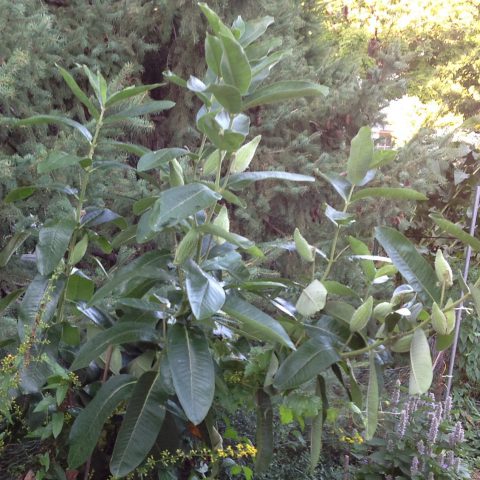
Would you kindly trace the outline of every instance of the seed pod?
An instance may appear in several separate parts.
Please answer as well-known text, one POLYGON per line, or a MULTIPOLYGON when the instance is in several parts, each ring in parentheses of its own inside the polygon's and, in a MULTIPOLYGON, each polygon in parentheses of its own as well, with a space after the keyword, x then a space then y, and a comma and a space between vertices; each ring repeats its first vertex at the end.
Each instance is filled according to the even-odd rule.
POLYGON ((435 264, 435 270, 438 280, 442 285, 444 282, 447 287, 451 287, 453 284, 453 277, 452 270, 450 266, 444 257, 442 252, 439 248, 436 253, 435 264))
POLYGON ((373 304, 373 298, 371 295, 354 313, 350 321, 350 328, 351 332, 358 332, 362 330, 367 325, 370 318, 372 314, 373 304))
POLYGON ((438 306, 436 302, 434 302, 432 308, 431 322, 433 328, 438 334, 445 335, 449 333, 448 330, 447 320, 445 315, 438 306))
POLYGON ((170 161, 170 173, 169 182, 171 187, 180 186, 184 185, 183 170, 179 162, 175 158, 170 161))
POLYGON ((398 340, 391 346, 391 350, 394 352, 399 353, 404 353, 409 352, 411 343, 412 342, 413 334, 410 334, 403 337, 398 340))
MULTIPOLYGON (((450 334, 453 330, 455 326, 455 313, 454 309, 451 309, 447 311, 446 310, 445 314, 447 326, 447 334, 450 334)), ((445 308, 446 309, 447 309, 454 303, 452 299, 450 297, 446 303, 445 308)))
POLYGON ((309 262, 314 262, 314 253, 311 246, 301 234, 297 227, 294 232, 294 238, 296 249, 300 256, 305 260, 309 262))
POLYGON ((373 311, 373 317, 378 321, 383 323, 384 319, 388 315, 393 312, 394 305, 388 302, 382 302, 375 306, 375 307, 373 311))
MULTIPOLYGON (((230 229, 230 224, 228 215, 228 211, 226 207, 222 206, 219 213, 218 214, 215 219, 214 218, 213 224, 227 231, 231 230, 230 229)), ((220 237, 214 237, 216 242, 219 244, 223 244, 226 240, 220 237)))
POLYGON ((183 264, 186 260, 194 255, 200 235, 196 229, 192 228, 185 236, 181 241, 177 247, 174 260, 174 264, 178 265, 183 264))

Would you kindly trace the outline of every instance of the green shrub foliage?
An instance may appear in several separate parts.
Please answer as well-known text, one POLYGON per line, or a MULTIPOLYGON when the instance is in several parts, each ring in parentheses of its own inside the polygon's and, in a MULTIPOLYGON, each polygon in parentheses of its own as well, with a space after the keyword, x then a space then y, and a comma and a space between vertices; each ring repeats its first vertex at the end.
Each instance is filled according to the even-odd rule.
MULTIPOLYGON (((173 101, 148 97, 158 84, 122 87, 84 64, 78 82, 68 69, 58 69, 84 117, 40 113, 8 124, 19 135, 28 130, 41 138, 51 127, 72 139, 61 145, 55 142, 36 163, 37 173, 56 180, 48 189, 49 195, 59 195, 66 207, 41 221, 18 228, 0 255, 1 267, 18 258, 17 250, 30 239, 36 248, 26 259, 36 273, 32 281, 1 299, 1 349, 0 404, 4 441, 34 437, 40 442, 38 476, 53 475, 53 471, 94 469, 98 478, 106 478, 105 463, 115 477, 124 477, 138 469, 159 469, 161 474, 180 477, 191 468, 214 479, 224 469, 252 478, 252 470, 244 461, 255 454, 255 470, 259 473, 267 469, 273 454, 273 413, 279 404, 284 417, 294 416, 311 431, 311 469, 315 468, 322 452, 322 429, 331 394, 324 378, 332 370, 363 417, 365 438, 371 439, 377 429, 382 355, 389 349, 410 355, 410 395, 427 393, 432 381, 432 362, 428 337, 433 334, 430 313, 433 303, 441 314, 449 317, 460 301, 448 301, 450 284, 400 231, 380 226, 373 233, 385 253, 372 256, 367 244, 350 234, 357 206, 367 198, 418 200, 426 198, 416 190, 368 187, 376 172, 393 157, 375 151, 369 127, 363 126, 353 138, 344 176, 325 170, 321 175, 337 197, 335 206, 326 205, 325 216, 333 231, 325 253, 298 229, 295 240, 260 244, 230 229, 230 207, 246 208, 241 194, 247 186, 263 182, 314 183, 314 177, 294 172, 253 168, 261 140, 251 132, 249 112, 259 106, 303 98, 323 98, 330 93, 328 87, 306 80, 270 80, 270 68, 282 59, 282 53, 261 40, 274 19, 268 16, 247 22, 238 16, 230 27, 203 2, 200 9, 210 28, 204 42, 206 74, 185 78, 168 69, 165 80, 193 94, 199 106, 192 124, 200 138, 195 148, 164 146, 155 150, 117 138, 122 125, 176 108, 173 101), (250 404, 258 412, 255 448, 247 442, 229 446, 218 430, 217 406, 229 409, 250 404), (131 214, 127 218, 105 203, 94 186, 113 171, 113 190, 126 170, 141 184, 142 195, 130 200, 131 214), (276 249, 298 250, 298 260, 308 275, 288 280, 262 265, 266 253, 276 249), (355 377, 353 361, 358 358, 369 364, 365 396, 355 377), (355 283, 342 284, 334 273, 340 263, 348 263, 356 273, 355 283), (65 169, 74 169, 78 179, 71 185, 60 182, 65 169), (136 168, 126 164, 115 151, 137 156, 136 168)), ((44 191, 40 181, 11 189, 3 202, 16 205, 44 191)), ((475 239, 436 217, 436 223, 463 241, 475 246, 475 239)), ((436 349, 446 349, 453 336, 436 334, 436 349)))

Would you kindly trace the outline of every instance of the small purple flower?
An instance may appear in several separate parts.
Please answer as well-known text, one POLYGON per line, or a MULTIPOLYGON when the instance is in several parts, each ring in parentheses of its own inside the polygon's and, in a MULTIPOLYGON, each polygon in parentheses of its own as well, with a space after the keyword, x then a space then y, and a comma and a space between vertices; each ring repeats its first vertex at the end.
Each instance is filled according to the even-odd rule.
POLYGON ((414 456, 412 460, 410 470, 412 477, 419 474, 419 461, 417 457, 418 456, 414 456))
POLYGON ((401 440, 405 435, 408 422, 409 418, 408 411, 405 409, 401 411, 401 412, 399 421, 397 425, 397 432, 401 440))
POLYGON ((454 453, 452 450, 449 450, 446 455, 446 468, 454 467, 455 462, 455 458, 454 453))
POLYGON ((435 443, 437 438, 439 425, 439 422, 436 416, 434 416, 431 421, 431 423, 428 435, 428 441, 430 445, 436 444, 435 443))
POLYGON ((438 458, 438 462, 441 467, 441 468, 445 468, 448 466, 445 463, 445 453, 446 452, 442 451, 439 456, 438 458))
POLYGON ((422 457, 425 453, 425 445, 422 439, 417 442, 417 451, 422 457))
POLYGON ((462 425, 460 421, 457 421, 453 432, 449 434, 449 443, 452 448, 457 444, 462 443, 464 440, 464 430, 462 425))
POLYGON ((393 406, 397 406, 399 402, 400 398, 400 389, 401 383, 399 379, 398 378, 395 384, 395 388, 392 395, 392 404, 393 406))

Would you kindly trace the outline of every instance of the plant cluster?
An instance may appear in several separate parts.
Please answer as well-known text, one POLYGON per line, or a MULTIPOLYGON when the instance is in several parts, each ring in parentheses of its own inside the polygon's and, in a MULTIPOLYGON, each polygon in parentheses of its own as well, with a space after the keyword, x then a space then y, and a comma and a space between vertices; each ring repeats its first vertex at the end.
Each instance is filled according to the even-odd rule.
MULTIPOLYGON (((389 152, 375 151, 370 128, 362 127, 352 141, 344 176, 326 171, 320 174, 338 195, 338 204, 326 204, 324 214, 334 229, 327 253, 309 243, 298 227, 290 236, 268 244, 260 244, 229 230, 232 208, 247 208, 240 194, 247 185, 262 181, 314 182, 313 177, 285 171, 250 170, 261 136, 250 138, 250 108, 301 97, 323 97, 329 93, 327 87, 303 80, 267 82, 271 70, 283 57, 262 36, 273 21, 270 16, 246 22, 239 16, 229 28, 205 3, 198 4, 212 31, 205 38, 206 74, 186 80, 168 70, 164 79, 193 93, 201 104, 194 121, 201 138, 196 149, 168 147, 155 150, 116 139, 122 122, 174 108, 173 101, 148 99, 147 94, 160 84, 116 88, 99 73, 83 66, 90 90, 83 89, 66 69, 59 68, 60 74, 84 109, 85 119, 46 114, 11 122, 11 128, 41 129, 45 125, 73 128, 77 141, 72 151, 54 149, 37 161, 37 171, 48 176, 72 167, 79 174, 76 186, 58 185, 68 207, 62 214, 16 232, 0 255, 6 265, 30 236, 37 247, 29 258, 38 273, 26 287, 12 292, 0 300, 1 328, 9 334, 1 340, 2 362, 0 402, 5 441, 34 438, 39 440, 37 478, 93 473, 98 478, 106 477, 105 464, 115 478, 131 475, 146 461, 173 478, 216 478, 224 469, 251 477, 250 466, 231 462, 255 453, 255 472, 265 472, 273 456, 273 412, 277 405, 285 422, 295 419, 310 431, 310 465, 313 473, 321 457, 323 424, 328 414, 331 393, 325 381, 330 370, 337 377, 365 424, 365 438, 370 441, 377 430, 382 356, 387 350, 410 354, 410 395, 427 393, 433 379, 429 337, 435 333, 437 350, 445 349, 452 341, 454 308, 470 297, 478 300, 479 279, 459 300, 448 298, 454 281, 452 270, 440 250, 433 267, 400 232, 388 227, 377 227, 374 235, 386 254, 372 256, 368 244, 347 233, 357 218, 355 207, 367 198, 425 200, 423 194, 408 188, 369 187, 377 171, 394 159, 389 152), (117 150, 139 157, 134 172, 147 187, 131 203, 133 221, 99 203, 93 179, 125 166, 111 153, 117 150), (224 447, 215 407, 232 408, 246 399, 256 407, 257 428, 254 446, 224 447), (268 252, 277 249, 295 250, 308 273, 307 279, 286 279, 264 264, 268 252), (335 276, 335 268, 343 263, 358 271, 357 284, 343 284, 335 276), (357 357, 368 362, 368 388, 364 396, 354 369, 357 357), (207 462, 174 464, 161 458, 196 459, 203 447, 216 452, 207 462), (105 262, 104 255, 118 253, 112 266, 105 262)), ((41 187, 32 183, 10 191, 3 201, 13 204, 35 195, 41 187)), ((478 241, 438 215, 434 222, 461 240, 478 248, 478 241)))
POLYGON ((349 475, 357 479, 379 478, 458 479, 470 478, 466 464, 462 459, 465 436, 461 421, 455 421, 452 415, 452 398, 448 397, 445 401, 436 401, 433 395, 418 397, 407 396, 400 393, 400 382, 398 381, 390 401, 385 403, 386 407, 383 411, 383 421, 375 436, 365 444, 361 443, 352 449, 351 454, 355 461, 350 462, 349 475))

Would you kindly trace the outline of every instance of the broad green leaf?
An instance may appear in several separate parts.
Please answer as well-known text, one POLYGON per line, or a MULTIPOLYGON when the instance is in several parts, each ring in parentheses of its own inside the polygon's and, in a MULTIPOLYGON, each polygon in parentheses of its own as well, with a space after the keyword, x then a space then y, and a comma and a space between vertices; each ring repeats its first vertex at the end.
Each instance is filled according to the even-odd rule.
POLYGON ((237 113, 241 112, 242 106, 242 101, 240 91, 235 86, 231 85, 217 85, 215 84, 208 87, 207 91, 213 93, 218 102, 230 113, 237 113))
POLYGON ((149 209, 143 213, 138 222, 136 232, 136 242, 141 244, 152 240, 156 237, 156 232, 151 228, 150 221, 151 209, 149 209))
POLYGON ((82 158, 63 152, 54 152, 56 151, 50 153, 46 159, 37 165, 37 171, 40 175, 57 169, 79 164, 82 160, 82 158))
POLYGON ((150 208, 155 202, 158 198, 158 196, 152 196, 148 197, 142 198, 134 203, 132 209, 134 214, 136 215, 140 215, 150 208))
POLYGON ((256 85, 266 79, 269 75, 271 70, 286 54, 291 52, 291 50, 286 51, 278 51, 266 57, 252 67, 252 83, 254 86, 251 90, 254 90, 256 85))
POLYGON ((159 231, 166 227, 174 225, 203 209, 211 206, 221 199, 221 195, 215 192, 206 186, 198 183, 193 183, 182 186, 171 188, 161 192, 158 199, 153 206, 151 212, 149 220, 151 228, 155 231, 159 231))
POLYGON ((401 274, 413 289, 421 294, 425 297, 428 296, 431 301, 439 302, 440 298, 440 291, 437 285, 437 280, 435 272, 425 259, 418 253, 414 246, 403 234, 392 228, 388 227, 377 227, 375 230, 377 239, 401 274))
POLYGON ((70 275, 66 289, 66 299, 73 301, 89 301, 93 295, 95 284, 94 286, 94 282, 79 270, 74 269, 73 273, 70 275))
POLYGON ((10 191, 4 199, 5 204, 6 203, 10 203, 18 200, 22 200, 27 198, 31 196, 38 188, 37 186, 26 186, 24 187, 20 187, 10 191))
POLYGON ((107 91, 108 89, 106 81, 102 74, 98 71, 97 70, 97 75, 99 90, 100 96, 99 101, 101 105, 105 105, 107 98, 107 91))
POLYGON ((149 371, 142 375, 136 384, 130 398, 124 418, 116 439, 110 462, 110 472, 117 477, 123 477, 136 468, 145 458, 151 450, 160 431, 166 413, 165 404, 169 396, 165 391, 161 377, 158 372, 149 371))
POLYGON ((465 232, 462 228, 447 220, 438 214, 429 214, 430 218, 440 227, 440 229, 448 233, 471 247, 476 251, 480 251, 480 241, 476 238, 465 232))
POLYGON ((112 345, 120 345, 125 343, 140 342, 152 342, 154 343, 158 341, 158 334, 150 324, 125 321, 113 326, 99 333, 83 344, 70 368, 72 371, 80 369, 88 366, 90 362, 96 359, 112 345))
POLYGON ((220 149, 216 149, 207 157, 203 166, 203 174, 207 176, 212 175, 217 171, 222 157, 220 149))
POLYGON ((241 94, 246 94, 251 82, 251 68, 247 57, 242 47, 238 41, 230 36, 220 34, 220 38, 222 45, 223 52, 220 65, 221 74, 226 84, 231 85, 237 88, 241 94))
POLYGON ((302 315, 308 317, 323 309, 326 303, 327 291, 324 285, 320 281, 315 279, 303 290, 296 304, 297 311, 302 315))
POLYGON ((298 349, 290 354, 281 364, 275 377, 273 385, 280 390, 287 390, 299 387, 312 379, 335 363, 340 360, 340 357, 327 339, 316 338, 312 338, 303 343, 298 349))
POLYGON ((175 105, 175 103, 170 101, 151 101, 144 104, 136 106, 130 107, 117 113, 111 115, 105 118, 104 123, 106 125, 121 121, 124 121, 134 117, 142 116, 160 112, 166 110, 173 108, 175 105))
POLYGON ((70 446, 68 454, 68 464, 70 468, 78 468, 84 463, 92 453, 99 439, 104 424, 111 415, 119 403, 125 400, 130 394, 136 382, 135 378, 129 375, 114 375, 105 383, 101 387, 93 399, 75 420, 70 430, 69 441, 70 446))
POLYGON ((86 252, 88 246, 88 242, 89 238, 87 233, 82 238, 75 246, 72 253, 69 263, 71 265, 76 265, 84 256, 86 252))
POLYGON ((211 112, 203 115, 197 119, 197 126, 200 131, 206 135, 217 148, 231 152, 236 151, 242 144, 249 131, 249 117, 242 114, 237 114, 232 123, 226 112, 216 113, 218 112, 211 112))
POLYGON ((53 272, 61 260, 62 260, 67 249, 72 235, 76 225, 75 222, 68 220, 62 220, 56 224, 41 228, 39 235, 39 241, 36 248, 37 264, 38 271, 42 275, 48 275, 53 272))
POLYGON ((230 295, 227 299, 222 309, 227 315, 242 323, 242 330, 256 339, 273 343, 280 343, 294 350, 295 347, 282 325, 273 318, 249 303, 236 296, 230 295))
POLYGON ((377 428, 378 420, 379 396, 379 390, 376 366, 375 363, 375 354, 370 351, 369 362, 369 380, 367 392, 366 405, 366 439, 370 441, 373 437, 377 428))
POLYGON ((183 88, 187 88, 187 84, 186 80, 185 80, 169 70, 167 70, 163 72, 164 79, 171 83, 172 83, 179 86, 183 88))
POLYGON ((0 252, 0 269, 6 266, 12 256, 25 241, 30 235, 30 232, 22 231, 18 231, 20 232, 15 233, 4 248, 0 252))
POLYGON ((167 148, 149 152, 141 156, 137 165, 137 170, 141 172, 147 171, 154 168, 163 167, 167 170, 168 163, 172 160, 183 156, 189 154, 188 150, 181 148, 167 148))
POLYGON ((88 97, 82 90, 77 83, 71 74, 66 70, 58 65, 56 65, 60 73, 70 89, 74 94, 87 108, 89 112, 97 121, 99 117, 99 113, 97 109, 93 104, 88 97))
POLYGON ((269 104, 285 100, 302 97, 317 96, 326 96, 329 91, 329 87, 306 81, 280 81, 258 89, 252 94, 244 98, 243 111, 260 105, 269 104))
POLYGON ((74 346, 78 346, 81 341, 81 336, 79 328, 68 323, 64 323, 62 326, 62 338, 61 336, 62 341, 68 345, 74 346))
POLYGON ((254 242, 240 235, 230 232, 219 226, 211 223, 212 224, 204 224, 198 227, 198 231, 222 238, 228 242, 241 248, 247 250, 255 246, 254 242))
POLYGON ((48 323, 53 317, 55 313, 56 307, 63 289, 65 281, 61 279, 57 281, 47 297, 47 289, 49 286, 49 278, 37 274, 30 283, 20 304, 19 309, 19 316, 21 321, 27 325, 32 325, 37 321, 40 314, 43 322, 48 323))
POLYGON ((330 206, 331 205, 326 204, 325 214, 328 219, 337 226, 344 225, 342 226, 347 226, 355 222, 355 215, 353 214, 337 210, 330 206))
POLYGON ((208 67, 219 77, 221 76, 220 67, 221 60, 223 51, 222 47, 222 43, 220 39, 207 33, 205 40, 205 57, 208 67))
POLYGON ((232 173, 240 173, 245 171, 249 166, 256 152, 256 150, 261 139, 261 135, 258 135, 252 140, 246 144, 241 147, 234 155, 230 169, 232 173))
POLYGON ((110 140, 104 144, 112 146, 118 149, 137 156, 140 157, 152 151, 147 148, 143 146, 135 144, 128 143, 117 141, 110 140))
POLYGON ((339 194, 342 198, 342 199, 346 201, 349 195, 352 185, 346 178, 334 173, 319 173, 321 177, 325 179, 339 194))
POLYGON ((135 240, 137 228, 137 225, 132 225, 124 230, 118 233, 113 239, 111 243, 112 249, 117 249, 123 245, 131 243, 135 240))
POLYGON ((270 465, 273 454, 273 408, 270 396, 264 391, 264 390, 258 389, 256 393, 256 416, 257 420, 256 431, 256 441, 255 441, 257 452, 255 459, 255 471, 260 474, 266 470, 270 465))
POLYGON ((266 16, 264 17, 248 21, 245 24, 245 30, 241 35, 239 39, 240 44, 245 48, 264 34, 268 27, 274 22, 274 18, 270 16, 266 16))
POLYGON ((0 299, 0 318, 1 318, 3 314, 10 305, 14 302, 24 293, 25 289, 21 288, 10 293, 0 299))
POLYGON ((90 85, 94 92, 100 105, 104 105, 103 97, 100 85, 100 80, 99 75, 94 74, 88 67, 87 65, 82 65, 83 70, 89 81, 90 85))
POLYGON ((455 335, 455 331, 454 331, 449 334, 445 335, 443 335, 437 334, 435 338, 435 348, 438 352, 443 351, 449 348, 453 343, 455 335))
POLYGON ((324 280, 322 282, 328 293, 333 295, 346 296, 359 297, 358 293, 351 288, 336 281, 332 280, 324 280))
POLYGON ((107 108, 119 102, 146 92, 165 85, 164 83, 156 83, 154 84, 138 86, 130 86, 116 93, 111 95, 106 102, 105 105, 107 108))
MULTIPOLYGON (((323 420, 324 415, 324 411, 323 400, 322 405, 317 415, 313 418, 311 427, 310 438, 310 470, 312 474, 313 474, 321 456, 322 446, 323 420)), ((315 392, 318 397, 322 399, 322 383, 320 379, 323 377, 318 377, 317 379, 315 392)))
POLYGON ((402 200, 406 200, 423 201, 428 199, 425 195, 412 189, 401 187, 403 188, 365 188, 354 193, 351 198, 352 202, 355 201, 366 198, 377 197, 402 200))
POLYGON ((347 179, 354 185, 359 184, 364 178, 370 168, 373 158, 373 141, 371 137, 371 129, 368 127, 361 127, 356 136, 352 139, 351 144, 349 157, 347 163, 347 179))
POLYGON ((369 167, 371 169, 379 168, 393 161, 396 157, 398 152, 395 150, 378 150, 374 150, 373 159, 369 167))
POLYGON ((52 422, 52 433, 54 438, 57 438, 61 432, 63 427, 64 421, 64 413, 62 412, 56 412, 52 414, 51 424, 52 422))
POLYGON ((59 124, 69 126, 74 128, 80 132, 87 140, 88 142, 92 142, 92 135, 86 127, 78 122, 66 117, 51 115, 36 115, 26 119, 20 120, 15 123, 16 126, 32 126, 44 124, 59 124))
POLYGON ((282 45, 282 39, 278 37, 270 37, 269 39, 261 42, 257 42, 246 47, 245 46, 245 51, 248 57, 251 62, 256 62, 261 61, 274 50, 282 45))
POLYGON ((193 260, 189 260, 183 267, 185 271, 185 280, 187 295, 193 314, 197 320, 208 318, 219 311, 225 302, 225 292, 219 282, 213 276, 203 271, 193 260))
POLYGON ((410 348, 410 364, 411 370, 410 374, 409 391, 409 395, 420 395, 426 393, 429 389, 431 385, 433 377, 433 370, 429 344, 425 333, 420 327, 414 332, 410 348))
MULTIPOLYGON (((355 255, 366 255, 370 257, 371 253, 366 244, 360 240, 354 237, 349 236, 349 241, 350 247, 352 251, 355 255)), ((376 269, 373 261, 368 259, 359 261, 363 272, 368 281, 372 282, 375 278, 376 274, 376 269)))
POLYGON ((191 329, 179 324, 168 327, 168 358, 171 369, 172 378, 176 393, 188 419, 195 425, 200 424, 206 416, 213 402, 215 387, 215 375, 213 359, 209 350, 208 340, 200 330, 191 329))
POLYGON ((229 28, 224 24, 220 18, 207 4, 203 2, 199 2, 198 4, 202 12, 205 16, 213 32, 217 35, 223 35, 231 37, 232 39, 234 38, 233 34, 229 28))
POLYGON ((232 174, 228 181, 228 187, 234 191, 241 190, 252 183, 257 181, 270 180, 276 180, 300 182, 313 182, 315 181, 314 177, 305 175, 279 171, 260 171, 258 172, 247 172, 232 174))
POLYGON ((91 227, 100 225, 111 222, 120 228, 126 228, 127 224, 126 220, 118 214, 107 208, 95 208, 91 209, 87 209, 87 212, 83 215, 81 219, 81 223, 83 227, 91 227))
MULTIPOLYGON (((468 291, 471 293, 477 316, 480 316, 480 290, 479 288, 474 286, 475 285, 468 285, 468 291)), ((464 278, 460 274, 459 277, 464 278)))

